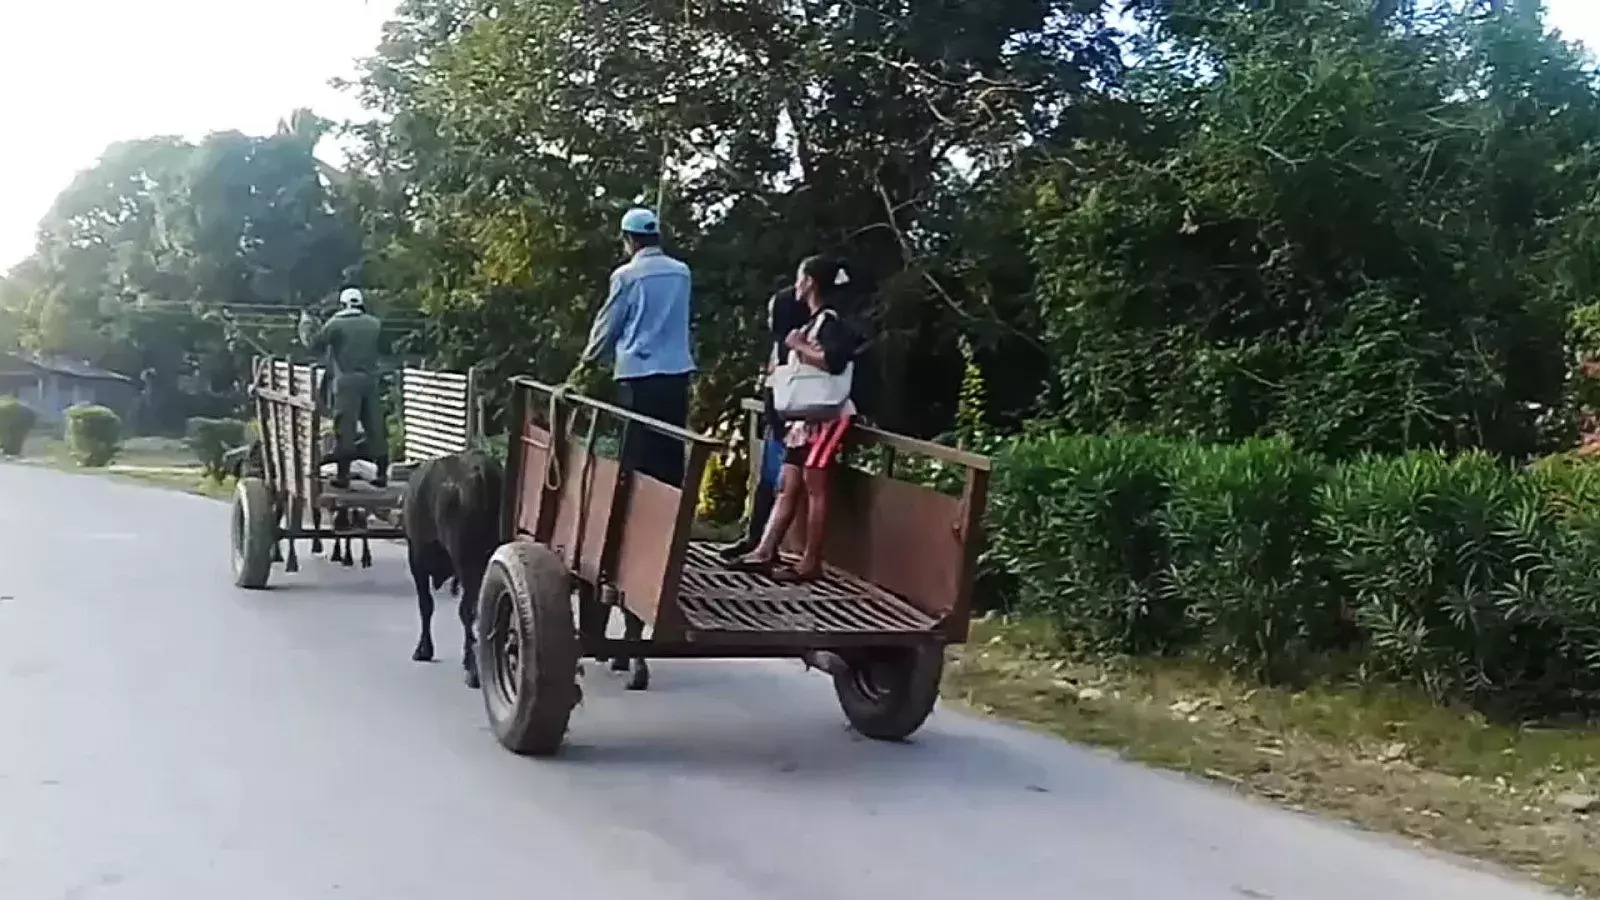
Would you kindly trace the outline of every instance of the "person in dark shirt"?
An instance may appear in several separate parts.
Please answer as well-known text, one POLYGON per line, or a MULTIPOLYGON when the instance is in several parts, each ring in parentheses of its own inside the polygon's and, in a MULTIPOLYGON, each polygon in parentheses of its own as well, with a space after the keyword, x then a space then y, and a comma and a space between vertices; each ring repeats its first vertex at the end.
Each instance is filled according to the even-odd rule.
MULTIPOLYGON (((762 393, 765 408, 763 453, 745 536, 739 542, 722 547, 719 552, 725 561, 731 561, 749 554, 759 547, 776 499, 784 451, 783 442, 785 423, 774 409, 770 387, 764 387, 762 393)), ((787 352, 785 341, 790 332, 803 327, 810 316, 810 310, 797 297, 792 285, 777 292, 769 299, 768 316, 771 345, 763 376, 763 384, 787 352)))
MULTIPOLYGON (((735 563, 738 568, 768 571, 778 581, 805 581, 817 578, 822 572, 822 550, 827 516, 829 471, 837 460, 856 410, 848 400, 838 416, 827 420, 797 420, 782 423, 784 454, 777 501, 759 546, 735 563), (774 568, 779 547, 796 516, 803 497, 806 509, 805 548, 801 559, 792 569, 774 568)), ((806 321, 786 333, 776 363, 781 364, 795 359, 840 376, 860 352, 863 340, 833 308, 851 279, 841 261, 816 255, 801 262, 796 278, 795 295, 806 307, 806 321)))

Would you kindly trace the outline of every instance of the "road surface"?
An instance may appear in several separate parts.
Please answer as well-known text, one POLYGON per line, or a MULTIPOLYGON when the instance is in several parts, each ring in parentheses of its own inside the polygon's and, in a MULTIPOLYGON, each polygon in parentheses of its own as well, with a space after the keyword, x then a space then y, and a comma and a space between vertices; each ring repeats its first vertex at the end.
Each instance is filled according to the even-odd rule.
POLYGON ((486 730, 478 696, 459 683, 456 624, 446 605, 435 621, 441 663, 413 664, 414 608, 401 554, 385 545, 371 570, 336 568, 319 559, 266 594, 235 591, 229 579, 226 506, 194 496, 15 465, 0 465, 0 897, 9 900, 398 900, 626 897, 630 900, 867 900, 1001 897, 1007 900, 1528 900, 1545 895, 1504 878, 1017 729, 940 710, 911 746, 876 745, 848 733, 824 678, 787 663, 660 662, 649 694, 630 694, 591 664, 565 758, 538 762, 504 753, 486 730))

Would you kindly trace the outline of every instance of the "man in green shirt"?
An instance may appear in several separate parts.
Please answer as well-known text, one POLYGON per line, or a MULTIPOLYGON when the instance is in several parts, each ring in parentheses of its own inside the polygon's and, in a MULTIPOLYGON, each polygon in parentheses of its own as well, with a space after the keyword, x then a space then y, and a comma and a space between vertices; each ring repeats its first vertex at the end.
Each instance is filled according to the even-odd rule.
POLYGON ((364 455, 374 463, 378 472, 371 483, 376 487, 386 487, 388 464, 387 435, 377 376, 382 325, 379 319, 365 311, 363 294, 358 288, 350 287, 341 291, 340 302, 342 308, 317 329, 307 313, 301 313, 300 338, 312 352, 328 352, 331 361, 332 397, 336 444, 333 460, 338 467, 333 487, 348 487, 351 466, 354 459, 364 455), (358 423, 364 434, 364 454, 357 442, 358 423))

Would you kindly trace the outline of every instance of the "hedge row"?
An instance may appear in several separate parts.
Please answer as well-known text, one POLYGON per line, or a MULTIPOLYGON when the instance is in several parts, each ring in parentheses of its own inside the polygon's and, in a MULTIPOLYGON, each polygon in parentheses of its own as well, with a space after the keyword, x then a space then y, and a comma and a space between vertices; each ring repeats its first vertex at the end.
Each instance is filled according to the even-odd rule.
POLYGON ((35 412, 16 398, 8 395, 0 395, 0 456, 18 456, 22 454, 27 437, 35 426, 37 419, 35 412))
POLYGON ((101 468, 108 466, 116 457, 122 446, 122 423, 120 417, 111 409, 100 405, 88 404, 76 404, 66 409, 66 439, 69 452, 80 467, 101 468))
POLYGON ((1006 582, 1022 610, 1049 616, 1088 648, 1101 653, 1149 655, 1196 654, 1255 678, 1292 683, 1309 680, 1337 661, 1373 678, 1415 685, 1441 701, 1463 701, 1520 712, 1585 707, 1600 696, 1600 468, 1563 457, 1520 470, 1486 455, 1413 454, 1332 464, 1275 439, 1212 447, 1149 438, 1039 435, 1017 440, 998 454, 983 575, 1006 582))

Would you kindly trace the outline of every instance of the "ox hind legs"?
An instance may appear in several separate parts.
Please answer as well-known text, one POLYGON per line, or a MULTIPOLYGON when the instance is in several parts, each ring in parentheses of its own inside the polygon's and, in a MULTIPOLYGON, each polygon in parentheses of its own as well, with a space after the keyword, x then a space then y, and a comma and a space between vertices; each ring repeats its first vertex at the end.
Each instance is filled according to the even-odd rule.
MULTIPOLYGON (((629 671, 629 677, 625 684, 625 689, 632 691, 643 691, 648 689, 650 680, 650 671, 648 661, 642 657, 635 657, 628 659, 612 660, 612 668, 616 671, 629 671)), ((637 641, 643 638, 644 621, 627 609, 623 609, 624 623, 624 638, 630 641, 637 641)))
POLYGON ((412 656, 413 660, 419 662, 431 662, 435 657, 435 650, 431 633, 431 626, 434 609, 434 601, 428 568, 415 547, 409 549, 408 560, 416 591, 419 619, 419 637, 412 656))
POLYGON ((464 683, 468 688, 476 690, 482 687, 475 655, 476 643, 475 624, 479 591, 477 584, 461 584, 457 582, 454 586, 461 591, 458 603, 458 615, 463 631, 463 649, 462 654, 464 683))
MULTIPOLYGON (((579 631, 585 638, 598 641, 605 639, 614 606, 621 612, 624 622, 624 639, 631 641, 643 639, 644 621, 627 609, 597 597, 591 585, 581 582, 577 585, 579 609, 579 631)), ((624 688, 631 691, 647 691, 650 680, 648 660, 640 657, 614 657, 596 656, 596 663, 609 663, 610 672, 630 674, 624 688)))

